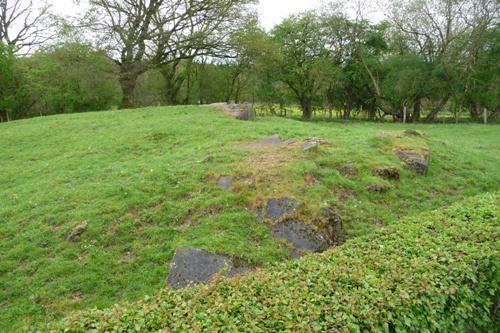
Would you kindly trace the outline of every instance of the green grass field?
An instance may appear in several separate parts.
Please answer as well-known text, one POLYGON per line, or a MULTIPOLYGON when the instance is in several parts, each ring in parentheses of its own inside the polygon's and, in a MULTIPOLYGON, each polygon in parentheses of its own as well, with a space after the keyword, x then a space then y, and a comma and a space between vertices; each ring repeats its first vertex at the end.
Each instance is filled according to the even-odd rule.
POLYGON ((260 266, 270 265, 287 259, 287 250, 268 235, 267 228, 258 221, 253 210, 270 197, 289 196, 297 198, 314 212, 317 207, 334 206, 341 212, 348 237, 364 236, 382 225, 394 224, 401 218, 449 205, 462 198, 500 189, 500 127, 468 124, 430 125, 318 122, 310 123, 274 117, 262 118, 255 122, 240 122, 206 107, 171 107, 57 116, 0 124, 0 327, 0 331, 10 331, 63 316, 74 310, 96 307, 103 308, 122 301, 142 299, 146 295, 152 295, 165 285, 169 262, 177 246, 190 246, 230 255, 260 266), (424 132, 423 140, 432 152, 428 175, 422 176, 404 169, 400 160, 386 149, 394 145, 413 145, 423 142, 395 142, 379 136, 380 131, 401 131, 408 127, 424 132), (323 138, 331 143, 312 153, 293 148, 262 152, 244 150, 242 144, 278 133, 285 139, 323 138), (221 175, 232 175, 254 179, 255 190, 243 187, 229 193, 217 187, 215 179, 221 175), (372 169, 378 166, 393 166, 401 169, 401 180, 389 182, 373 176, 372 169), (73 227, 85 220, 89 225, 79 242, 67 242, 66 237, 73 227), (367 193, 366 186, 373 183, 387 183, 393 187, 386 194, 367 193), (344 177, 338 169, 350 162, 358 169, 356 175, 344 177))

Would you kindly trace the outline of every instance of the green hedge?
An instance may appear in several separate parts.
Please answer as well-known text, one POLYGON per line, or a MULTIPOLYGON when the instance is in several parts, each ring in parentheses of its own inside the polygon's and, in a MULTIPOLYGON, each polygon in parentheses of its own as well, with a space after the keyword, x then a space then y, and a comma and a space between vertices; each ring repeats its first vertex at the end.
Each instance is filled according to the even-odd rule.
POLYGON ((483 195, 428 214, 410 218, 322 254, 309 256, 301 260, 289 262, 235 280, 220 280, 210 285, 182 291, 163 290, 158 296, 137 303, 120 305, 108 310, 77 313, 47 329, 57 332, 142 332, 161 330, 165 332, 369 332, 478 332, 495 330, 494 308, 499 304, 499 285, 500 193, 483 195))

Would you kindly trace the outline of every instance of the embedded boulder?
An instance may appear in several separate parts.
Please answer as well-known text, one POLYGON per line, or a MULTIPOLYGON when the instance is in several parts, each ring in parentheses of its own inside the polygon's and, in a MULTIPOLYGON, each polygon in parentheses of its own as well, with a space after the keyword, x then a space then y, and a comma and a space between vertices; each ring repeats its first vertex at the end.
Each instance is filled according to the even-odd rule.
POLYGON ((405 164, 407 169, 414 171, 424 176, 427 172, 429 164, 430 156, 429 152, 420 152, 412 150, 395 149, 394 152, 405 164))
POLYGON ((298 201, 292 198, 279 198, 277 199, 273 198, 268 200, 263 215, 265 219, 278 220, 290 215, 294 214, 299 207, 300 206, 298 201))
POLYGON ((306 253, 311 252, 321 252, 326 250, 330 246, 325 236, 325 235, 312 226, 295 220, 290 220, 275 225, 271 227, 271 233, 273 236, 290 244, 292 248, 292 256, 296 258, 300 257, 306 253))
POLYGON ((226 277, 231 277, 245 273, 251 269, 244 265, 237 265, 233 260, 226 256, 213 254, 200 249, 188 248, 178 248, 175 253, 171 263, 169 273, 166 282, 169 286, 176 289, 188 287, 203 283, 209 282, 215 275, 220 274, 226 277))

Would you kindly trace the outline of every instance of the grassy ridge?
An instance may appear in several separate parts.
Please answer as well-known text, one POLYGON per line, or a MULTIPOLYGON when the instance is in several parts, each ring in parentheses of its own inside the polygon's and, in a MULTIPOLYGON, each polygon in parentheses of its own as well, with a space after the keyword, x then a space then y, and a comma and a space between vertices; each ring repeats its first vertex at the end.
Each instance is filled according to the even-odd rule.
POLYGON ((286 195, 295 197, 312 209, 325 206, 335 206, 343 216, 348 237, 365 236, 382 224, 391 225, 401 217, 445 206, 462 198, 498 189, 500 181, 500 146, 497 126, 465 125, 427 125, 409 126, 424 132, 426 142, 431 150, 431 165, 426 178, 404 169, 398 158, 383 148, 385 144, 395 144, 379 137, 379 131, 401 131, 407 128, 397 124, 349 123, 309 123, 277 118, 264 118, 251 123, 237 121, 204 107, 172 107, 69 115, 40 118, 0 125, 0 286, 0 332, 22 327, 24 321, 34 323, 61 316, 70 311, 92 307, 106 308, 116 302, 137 300, 162 288, 174 250, 180 246, 198 247, 213 252, 227 254, 258 265, 274 264, 287 258, 286 249, 268 235, 267 228, 259 222, 251 210, 269 195, 286 195), (311 155, 299 150, 281 157, 287 162, 275 164, 256 159, 260 154, 241 150, 241 144, 279 133, 284 139, 318 137, 329 140, 332 144, 311 155), (255 191, 244 190, 226 193, 215 185, 214 178, 221 175, 251 176, 258 161, 262 177, 255 191), (368 193, 365 188, 371 183, 388 182, 373 175, 371 170, 379 165, 401 168, 401 182, 389 182, 393 189, 383 194, 368 193), (64 240, 69 231, 81 221, 88 221, 88 228, 76 243, 64 240), (357 175, 345 178, 338 169, 350 161, 356 166, 357 175))
POLYGON ((500 238, 500 193, 483 195, 434 212, 406 219, 397 224, 352 241, 321 255, 313 255, 298 261, 286 263, 272 269, 258 272, 242 278, 218 281, 209 286, 179 291, 164 290, 157 297, 137 303, 121 305, 108 310, 79 313, 52 327, 54 332, 148 332, 160 330, 171 332, 275 332, 279 331, 302 332, 466 332, 493 331, 495 322, 491 314, 500 295, 500 248, 498 242, 500 238))

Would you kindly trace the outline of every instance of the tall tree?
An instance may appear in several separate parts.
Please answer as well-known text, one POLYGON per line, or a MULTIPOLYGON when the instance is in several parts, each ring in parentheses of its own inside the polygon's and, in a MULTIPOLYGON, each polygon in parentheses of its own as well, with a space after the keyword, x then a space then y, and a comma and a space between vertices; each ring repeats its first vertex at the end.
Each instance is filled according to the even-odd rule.
POLYGON ((120 82, 123 92, 122 107, 134 107, 134 91, 138 77, 149 69, 175 62, 181 59, 189 59, 204 54, 208 54, 219 46, 224 36, 220 33, 223 27, 228 25, 241 11, 241 7, 253 1, 250 0, 129 0, 125 1, 115 0, 91 0, 90 4, 96 19, 94 27, 102 42, 106 43, 110 53, 120 68, 120 82))
POLYGON ((53 37, 53 33, 51 33, 50 24, 49 20, 51 16, 49 11, 50 7, 46 0, 35 1, 31 0, 0 0, 0 41, 13 46, 16 52, 30 53, 34 49, 38 47, 53 37))
POLYGON ((312 11, 298 16, 293 16, 285 20, 279 25, 272 30, 271 34, 273 39, 277 44, 281 53, 281 60, 278 65, 279 69, 280 80, 286 84, 292 91, 300 104, 305 119, 310 119, 312 115, 313 107, 314 102, 324 82, 326 71, 329 61, 328 57, 327 42, 322 33, 321 24, 319 19, 312 11))

